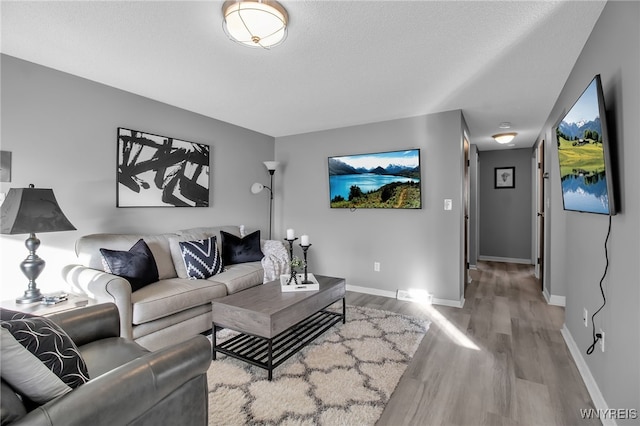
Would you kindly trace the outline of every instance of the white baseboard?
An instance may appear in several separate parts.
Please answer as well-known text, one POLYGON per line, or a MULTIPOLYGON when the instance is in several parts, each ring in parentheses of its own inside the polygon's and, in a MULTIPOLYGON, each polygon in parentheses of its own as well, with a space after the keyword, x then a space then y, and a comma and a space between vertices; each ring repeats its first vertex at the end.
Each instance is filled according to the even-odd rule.
POLYGON ((486 261, 500 262, 507 263, 526 264, 530 265, 532 264, 531 259, 509 258, 502 257, 488 256, 480 255, 477 260, 486 261))
MULTIPOLYGON (((582 355, 582 353, 565 324, 564 323, 561 333, 573 358, 595 406, 595 409, 603 412, 609 409, 609 408, 585 360, 582 355)), ((604 426, 616 426, 617 424, 614 418, 604 417, 600 419, 603 425, 604 426)))
POLYGON ((435 298, 432 298, 432 304, 433 304, 452 307, 461 308, 463 307, 465 301, 464 297, 460 300, 443 299, 437 298, 433 297, 435 298))
POLYGON ((355 286, 347 284, 346 286, 346 290, 355 292, 360 293, 373 295, 387 297, 396 299, 396 292, 394 291, 382 290, 369 288, 367 287, 355 286))
MULTIPOLYGON (((345 290, 360 293, 392 298, 396 299, 397 293, 393 291, 374 289, 366 287, 356 286, 351 285, 347 284, 345 290)), ((435 298, 435 296, 432 300, 432 304, 454 307, 458 308, 462 308, 464 304, 464 296, 461 301, 455 300, 435 298)))
POLYGON ((550 295, 546 289, 542 292, 545 299, 549 305, 559 306, 564 307, 566 306, 566 296, 550 295))

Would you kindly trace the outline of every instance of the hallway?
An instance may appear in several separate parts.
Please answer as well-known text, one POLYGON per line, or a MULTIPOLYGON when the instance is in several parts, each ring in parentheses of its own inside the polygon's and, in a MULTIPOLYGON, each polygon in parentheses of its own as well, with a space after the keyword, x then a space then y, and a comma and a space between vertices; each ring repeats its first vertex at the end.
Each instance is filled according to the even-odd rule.
POLYGON ((432 319, 432 325, 379 420, 377 425, 551 425, 600 424, 599 419, 583 420, 579 410, 595 408, 560 332, 564 321, 564 308, 546 304, 531 265, 490 262, 479 262, 477 270, 471 271, 472 280, 466 291, 466 302, 462 309, 440 306, 425 306, 393 299, 349 292, 346 303, 392 311, 432 319))

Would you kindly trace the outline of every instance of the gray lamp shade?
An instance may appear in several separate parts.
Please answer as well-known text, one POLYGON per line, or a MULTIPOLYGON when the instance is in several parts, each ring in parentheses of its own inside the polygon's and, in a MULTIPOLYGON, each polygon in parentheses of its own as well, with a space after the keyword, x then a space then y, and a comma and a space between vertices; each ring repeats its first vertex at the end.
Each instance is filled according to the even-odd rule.
POLYGON ((32 184, 29 188, 11 188, 0 208, 0 234, 25 234, 76 230, 64 214, 58 204, 52 189, 34 188, 32 184))

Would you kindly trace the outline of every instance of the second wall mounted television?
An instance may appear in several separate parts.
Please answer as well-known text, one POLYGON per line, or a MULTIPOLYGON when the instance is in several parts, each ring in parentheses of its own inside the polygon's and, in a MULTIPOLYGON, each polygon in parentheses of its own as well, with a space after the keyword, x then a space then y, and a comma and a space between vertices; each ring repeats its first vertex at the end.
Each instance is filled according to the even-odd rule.
POLYGON ((373 208, 418 209, 422 208, 421 197, 421 190, 420 149, 409 149, 407 150, 362 154, 328 157, 330 204, 331 208, 373 208))
POLYGON ((575 103, 562 119, 556 129, 558 154, 564 210, 609 215, 615 215, 617 211, 614 193, 614 166, 611 159, 611 142, 608 135, 603 92, 600 75, 596 75, 575 103))

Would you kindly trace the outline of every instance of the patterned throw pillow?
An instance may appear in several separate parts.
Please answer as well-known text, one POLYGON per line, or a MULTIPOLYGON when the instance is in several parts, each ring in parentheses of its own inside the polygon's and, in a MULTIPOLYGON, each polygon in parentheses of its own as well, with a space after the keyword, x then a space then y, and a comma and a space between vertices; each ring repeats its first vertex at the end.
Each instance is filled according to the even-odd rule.
POLYGON ((152 253, 148 246, 143 239, 139 239, 128 251, 120 251, 101 248, 100 251, 103 258, 103 264, 105 271, 114 275, 120 276, 128 280, 131 285, 133 292, 147 285, 158 281, 159 277, 157 266, 152 253))
POLYGON ((180 250, 188 278, 193 279, 205 279, 217 274, 223 270, 223 264, 216 243, 216 237, 214 236, 209 238, 200 240, 192 241, 179 242, 180 250))
POLYGON ((46 318, 34 316, 26 318, 0 321, 1 343, 1 353, 0 360, 3 380, 10 384, 17 392, 40 404, 44 404, 50 400, 66 393, 88 381, 89 376, 86 364, 74 342, 57 324, 46 318))
POLYGON ((7 321, 16 319, 20 319, 37 317, 38 316, 32 314, 1 308, 0 309, 0 320, 3 321, 7 321))
POLYGON ((221 231, 222 245, 222 258, 225 265, 244 263, 248 262, 261 261, 264 256, 260 247, 260 231, 258 230, 242 238, 236 236, 227 232, 221 231))

